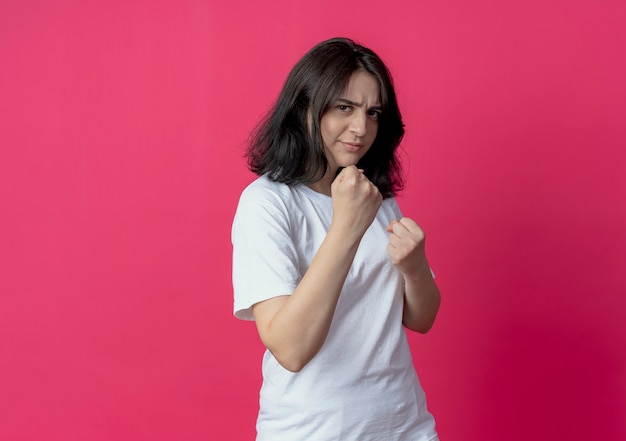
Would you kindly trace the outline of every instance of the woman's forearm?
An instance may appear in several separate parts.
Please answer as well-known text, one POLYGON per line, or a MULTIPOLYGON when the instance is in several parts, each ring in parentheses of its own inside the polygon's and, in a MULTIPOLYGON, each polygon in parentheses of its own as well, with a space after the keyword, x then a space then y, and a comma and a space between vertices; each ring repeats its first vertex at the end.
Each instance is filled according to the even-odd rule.
POLYGON ((429 266, 426 265, 410 277, 405 276, 405 291, 404 300, 403 323, 406 327, 416 332, 425 333, 429 331, 433 325, 440 305, 441 299, 440 292, 434 280, 429 266))
POLYGON ((349 237, 340 229, 335 229, 331 227, 303 278, 291 295, 278 297, 258 304, 252 308, 262 341, 282 366, 291 371, 299 371, 315 356, 322 346, 327 336, 342 288, 358 247, 360 237, 349 237))

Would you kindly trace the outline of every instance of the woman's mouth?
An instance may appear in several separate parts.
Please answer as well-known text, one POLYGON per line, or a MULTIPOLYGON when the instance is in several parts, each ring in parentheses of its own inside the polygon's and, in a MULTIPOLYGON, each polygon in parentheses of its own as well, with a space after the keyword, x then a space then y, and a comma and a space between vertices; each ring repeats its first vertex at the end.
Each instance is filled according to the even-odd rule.
POLYGON ((364 146, 360 143, 354 143, 346 142, 342 142, 342 144, 344 144, 349 151, 357 151, 359 150, 364 146))

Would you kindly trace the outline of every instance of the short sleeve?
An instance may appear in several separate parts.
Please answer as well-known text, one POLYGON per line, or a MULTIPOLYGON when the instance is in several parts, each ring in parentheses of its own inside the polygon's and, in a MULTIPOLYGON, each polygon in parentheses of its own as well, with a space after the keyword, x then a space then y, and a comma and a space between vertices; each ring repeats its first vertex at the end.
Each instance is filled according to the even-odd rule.
POLYGON ((298 258, 292 237, 292 229, 288 208, 280 196, 268 188, 260 186, 249 186, 242 194, 237 208, 232 227, 233 261, 232 275, 234 294, 234 316, 244 320, 254 320, 251 308, 256 303, 281 295, 290 295, 295 289, 301 278, 298 265, 298 258))

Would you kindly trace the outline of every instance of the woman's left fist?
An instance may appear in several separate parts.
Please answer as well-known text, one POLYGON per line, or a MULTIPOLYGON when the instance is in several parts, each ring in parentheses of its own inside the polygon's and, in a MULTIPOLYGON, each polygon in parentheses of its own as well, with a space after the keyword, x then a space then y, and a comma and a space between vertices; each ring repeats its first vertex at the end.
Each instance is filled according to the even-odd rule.
POLYGON ((393 263, 405 276, 409 276, 418 272, 426 266, 428 266, 425 254, 425 233, 417 223, 409 218, 405 217, 397 221, 393 220, 386 230, 390 233, 387 251, 393 263))

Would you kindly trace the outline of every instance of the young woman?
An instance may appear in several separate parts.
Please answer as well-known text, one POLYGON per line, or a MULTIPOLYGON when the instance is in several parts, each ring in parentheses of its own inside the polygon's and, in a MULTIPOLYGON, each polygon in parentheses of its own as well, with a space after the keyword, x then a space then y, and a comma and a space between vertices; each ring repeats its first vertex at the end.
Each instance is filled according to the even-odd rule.
POLYGON ((273 109, 253 133, 248 153, 249 168, 260 176, 241 195, 232 228, 233 257, 234 312, 237 318, 255 320, 261 340, 267 348, 262 362, 263 380, 257 424, 257 441, 404 440, 408 441, 437 440, 434 419, 427 409, 424 393, 416 375, 403 326, 423 334, 433 326, 441 298, 426 258, 424 231, 411 219, 402 217, 394 196, 402 185, 396 150, 405 132, 390 75, 385 65, 374 52, 347 39, 339 38, 322 42, 310 50, 293 68, 273 109))

